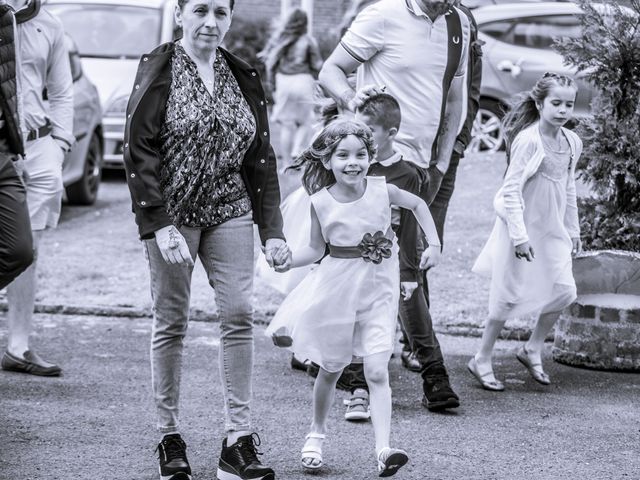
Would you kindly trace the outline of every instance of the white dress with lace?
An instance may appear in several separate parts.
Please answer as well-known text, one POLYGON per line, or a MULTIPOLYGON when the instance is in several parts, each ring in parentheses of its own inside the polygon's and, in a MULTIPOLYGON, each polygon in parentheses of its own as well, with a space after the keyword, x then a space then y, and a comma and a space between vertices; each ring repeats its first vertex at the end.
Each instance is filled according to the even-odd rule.
POLYGON ((559 150, 553 150, 543 142, 545 155, 536 173, 525 182, 522 193, 525 207, 523 214, 525 227, 536 258, 531 262, 516 258, 506 223, 502 220, 498 220, 474 267, 474 271, 478 271, 478 265, 491 265, 491 282, 489 300, 489 317, 508 319, 542 311, 545 306, 554 304, 559 297, 567 295, 567 290, 572 290, 575 298, 575 283, 572 272, 572 241, 565 224, 568 176, 572 159, 571 148, 566 140, 559 150))

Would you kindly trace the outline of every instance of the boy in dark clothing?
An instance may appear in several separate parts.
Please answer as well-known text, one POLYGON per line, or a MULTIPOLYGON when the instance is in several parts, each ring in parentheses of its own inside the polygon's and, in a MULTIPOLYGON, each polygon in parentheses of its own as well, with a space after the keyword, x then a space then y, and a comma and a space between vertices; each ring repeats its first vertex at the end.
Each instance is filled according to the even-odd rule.
MULTIPOLYGON (((387 94, 380 94, 368 98, 358 110, 356 117, 371 128, 377 148, 376 160, 369 167, 368 175, 385 177, 387 182, 418 196, 423 179, 422 171, 403 159, 393 148, 393 142, 400 126, 401 114, 399 105, 395 98, 387 94)), ((412 329, 407 327, 425 319, 412 317, 428 315, 428 309, 415 309, 416 302, 426 303, 421 285, 422 275, 419 269, 417 241, 419 236, 417 223, 410 211, 394 208, 392 212, 392 226, 398 239, 400 263, 401 297, 399 310, 401 322, 411 343, 415 343, 412 329)), ((365 420, 369 418, 368 405, 368 394, 361 364, 352 364, 347 369, 352 395, 345 414, 346 420, 365 420)), ((448 384, 430 396, 428 401, 438 409, 455 408, 459 405, 459 399, 448 384)))

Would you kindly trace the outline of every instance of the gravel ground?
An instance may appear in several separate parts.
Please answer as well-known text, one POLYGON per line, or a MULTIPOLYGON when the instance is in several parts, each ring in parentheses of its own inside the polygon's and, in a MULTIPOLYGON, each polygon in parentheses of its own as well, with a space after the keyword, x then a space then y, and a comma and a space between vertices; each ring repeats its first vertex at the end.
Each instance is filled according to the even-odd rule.
MULTIPOLYGON (((453 384, 461 398, 462 406, 451 414, 431 414, 420 406, 420 377, 401 368, 398 358, 392 359, 390 367, 394 397, 393 444, 407 449, 411 462, 394 478, 418 480, 569 479, 606 480, 637 479, 640 466, 638 451, 640 416, 637 401, 640 391, 638 375, 581 370, 553 363, 547 355, 545 366, 554 383, 547 388, 534 383, 514 357, 517 342, 499 341, 495 366, 497 375, 506 381, 507 389, 503 394, 483 391, 466 371, 465 362, 478 346, 478 338, 441 336, 453 384)), ((154 429, 148 358, 150 320, 61 315, 37 315, 37 332, 33 341, 43 356, 61 362, 65 375, 59 379, 34 377, 0 371, 0 480, 110 480, 114 479, 149 480, 158 478, 154 449, 159 438, 154 429)), ((311 378, 288 367, 288 354, 273 347, 258 328, 257 334, 254 397, 254 423, 262 438, 263 460, 275 468, 279 479, 296 480, 311 478, 300 471, 299 453, 310 417, 311 378)), ((186 344, 181 408, 182 429, 196 480, 214 479, 222 435, 221 390, 217 375, 218 325, 192 321, 186 344)), ((376 479, 371 423, 354 424, 344 421, 341 391, 332 412, 325 452, 326 469, 314 478, 345 480, 376 479)), ((0 321, 0 344, 6 341, 5 323, 0 321)))

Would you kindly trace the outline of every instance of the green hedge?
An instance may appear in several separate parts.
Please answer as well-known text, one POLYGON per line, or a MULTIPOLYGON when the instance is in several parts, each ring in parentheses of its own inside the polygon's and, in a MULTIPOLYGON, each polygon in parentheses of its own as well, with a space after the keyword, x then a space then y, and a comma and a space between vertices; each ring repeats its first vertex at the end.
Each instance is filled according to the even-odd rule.
POLYGON ((586 248, 600 249, 611 248, 640 252, 640 0, 627 0, 625 9, 615 0, 608 3, 608 7, 604 11, 589 0, 576 0, 585 13, 581 17, 583 36, 573 39, 563 39, 557 42, 556 47, 568 64, 573 65, 593 83, 596 93, 592 106, 592 116, 580 124, 576 130, 584 142, 584 152, 577 166, 580 177, 592 188, 593 197, 582 200, 580 206, 581 226, 586 248))

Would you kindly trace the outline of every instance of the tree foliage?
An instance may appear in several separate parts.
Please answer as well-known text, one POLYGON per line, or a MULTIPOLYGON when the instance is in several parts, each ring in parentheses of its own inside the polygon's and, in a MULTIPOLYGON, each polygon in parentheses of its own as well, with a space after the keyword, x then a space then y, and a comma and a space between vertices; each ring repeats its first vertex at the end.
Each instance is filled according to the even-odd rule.
POLYGON ((231 27, 225 38, 224 44, 227 49, 244 60, 250 65, 257 69, 263 81, 266 79, 264 64, 257 58, 257 54, 264 48, 269 38, 271 27, 270 21, 265 18, 250 18, 238 16, 233 19, 231 27))
POLYGON ((586 247, 595 249, 612 248, 640 251, 640 0, 630 0, 622 7, 616 0, 599 5, 589 0, 576 0, 584 12, 581 18, 583 33, 579 38, 564 38, 556 42, 556 48, 564 57, 567 64, 572 65, 594 85, 596 93, 592 103, 592 116, 578 125, 577 130, 584 143, 583 155, 577 166, 581 178, 592 188, 594 195, 581 201, 581 225, 586 247))

